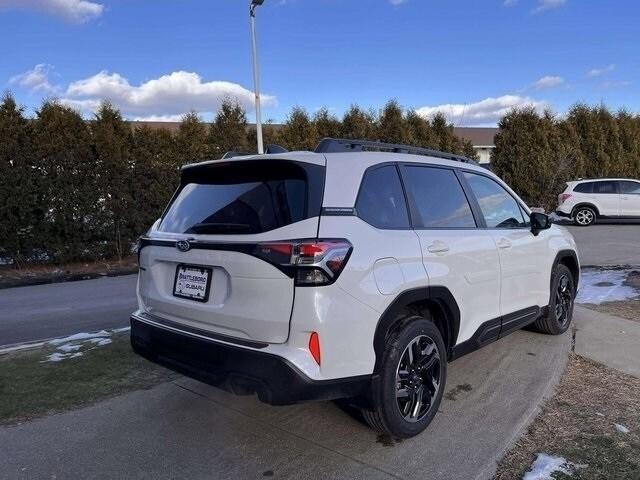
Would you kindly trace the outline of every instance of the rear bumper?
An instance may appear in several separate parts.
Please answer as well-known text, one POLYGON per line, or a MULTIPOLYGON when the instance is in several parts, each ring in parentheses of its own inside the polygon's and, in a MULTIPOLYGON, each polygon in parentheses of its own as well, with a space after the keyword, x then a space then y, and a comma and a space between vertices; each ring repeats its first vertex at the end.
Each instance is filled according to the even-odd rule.
POLYGON ((197 337, 185 332, 178 332, 147 323, 143 318, 134 314, 131 318, 131 343, 135 352, 151 361, 198 380, 236 394, 257 394, 260 400, 271 405, 284 405, 310 401, 327 400, 360 396, 367 393, 371 380, 369 375, 321 381, 312 380, 285 358, 269 353, 197 337))

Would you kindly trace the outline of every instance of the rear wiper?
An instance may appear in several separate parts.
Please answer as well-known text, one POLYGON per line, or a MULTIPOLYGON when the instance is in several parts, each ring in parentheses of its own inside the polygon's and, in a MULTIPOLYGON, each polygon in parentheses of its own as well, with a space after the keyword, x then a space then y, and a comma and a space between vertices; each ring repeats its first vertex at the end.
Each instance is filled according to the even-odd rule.
POLYGON ((251 226, 248 224, 232 223, 214 222, 204 222, 195 224, 183 233, 203 234, 223 232, 227 233, 230 231, 240 231, 244 232, 251 229, 251 226))

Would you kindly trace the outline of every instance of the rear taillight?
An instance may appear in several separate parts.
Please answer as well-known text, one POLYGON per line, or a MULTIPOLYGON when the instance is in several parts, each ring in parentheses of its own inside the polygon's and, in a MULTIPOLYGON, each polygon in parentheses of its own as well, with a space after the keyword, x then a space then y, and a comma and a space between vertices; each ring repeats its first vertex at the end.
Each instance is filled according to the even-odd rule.
POLYGON ((560 194, 558 198, 559 198, 559 202, 560 204, 567 200, 567 199, 571 197, 571 194, 567 193, 563 193, 561 194, 560 194))
POLYGON ((318 240, 305 240, 282 242, 271 242, 258 244, 255 255, 281 267, 291 270, 297 286, 317 286, 331 284, 336 280, 344 268, 352 249, 351 243, 343 239, 322 239, 318 240))

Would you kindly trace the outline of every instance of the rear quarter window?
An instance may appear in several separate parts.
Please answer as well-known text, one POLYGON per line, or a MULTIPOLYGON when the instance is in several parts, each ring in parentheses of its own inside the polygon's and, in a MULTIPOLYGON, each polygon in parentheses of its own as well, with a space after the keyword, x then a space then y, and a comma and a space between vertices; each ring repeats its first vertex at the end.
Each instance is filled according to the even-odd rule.
POLYGON ((582 183, 575 186, 573 190, 574 192, 581 193, 592 193, 593 191, 593 182, 585 182, 587 183, 582 183))
POLYGON ((363 179, 356 204, 356 210, 359 217, 374 227, 385 229, 402 229, 409 228, 409 218, 404 194, 396 166, 392 165, 387 165, 368 170, 363 179))

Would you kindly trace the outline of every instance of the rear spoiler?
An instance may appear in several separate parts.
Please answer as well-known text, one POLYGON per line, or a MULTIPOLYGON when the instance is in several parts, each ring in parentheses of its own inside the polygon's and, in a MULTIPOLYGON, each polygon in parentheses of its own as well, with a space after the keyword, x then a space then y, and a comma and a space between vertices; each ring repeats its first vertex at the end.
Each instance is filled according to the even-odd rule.
MULTIPOLYGON (((288 150, 281 146, 276 144, 268 144, 265 150, 265 154, 275 154, 286 153, 288 150)), ((223 155, 222 159, 226 159, 243 156, 256 155, 253 153, 233 151, 228 151, 223 155)))

